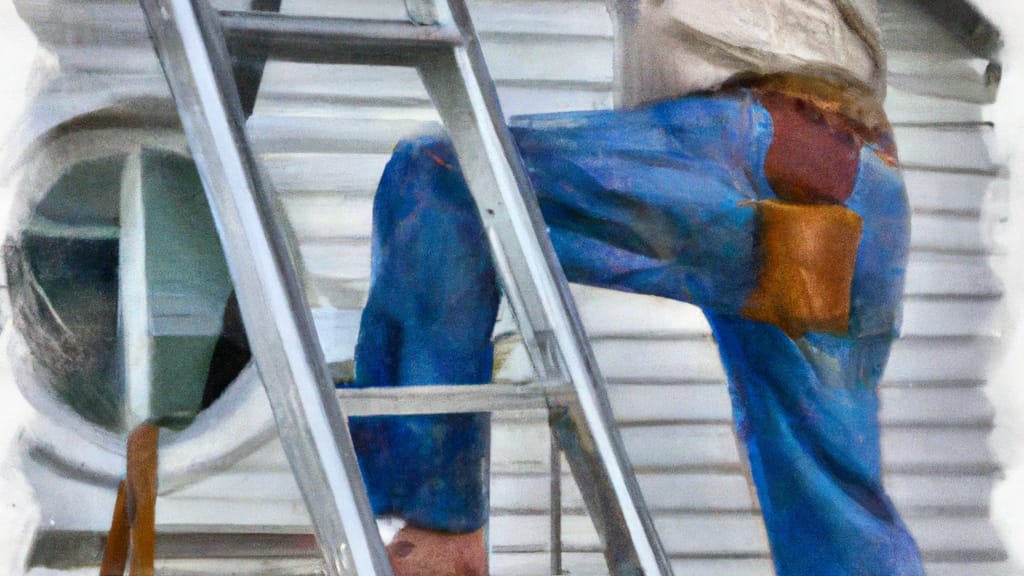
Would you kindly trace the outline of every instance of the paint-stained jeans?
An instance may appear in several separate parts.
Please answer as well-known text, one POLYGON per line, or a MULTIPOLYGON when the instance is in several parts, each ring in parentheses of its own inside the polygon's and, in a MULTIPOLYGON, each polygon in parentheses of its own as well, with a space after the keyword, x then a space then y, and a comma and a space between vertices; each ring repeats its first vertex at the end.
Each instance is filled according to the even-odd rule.
MULTIPOLYGON (((699 305, 710 320, 729 379, 738 434, 745 441, 779 576, 835 575, 914 576, 923 575, 918 550, 881 485, 877 385, 898 327, 908 236, 908 213, 901 177, 891 158, 869 142, 860 147, 852 190, 844 204, 863 221, 850 292, 849 330, 844 334, 810 332, 793 338, 772 324, 745 319, 743 311, 763 269, 757 203, 778 199, 765 174, 765 158, 775 130, 772 117, 751 90, 687 97, 633 110, 553 114, 514 119, 512 130, 537 192, 554 247, 570 281, 671 298, 699 305)), ((489 382, 492 373, 492 329, 500 296, 484 232, 448 141, 426 137, 400 143, 382 177, 374 210, 372 284, 356 353, 358 387, 489 382)), ((398 515, 418 526, 456 532, 477 530, 487 519, 489 418, 482 414, 357 418, 351 426, 372 505, 378 515, 398 515)))

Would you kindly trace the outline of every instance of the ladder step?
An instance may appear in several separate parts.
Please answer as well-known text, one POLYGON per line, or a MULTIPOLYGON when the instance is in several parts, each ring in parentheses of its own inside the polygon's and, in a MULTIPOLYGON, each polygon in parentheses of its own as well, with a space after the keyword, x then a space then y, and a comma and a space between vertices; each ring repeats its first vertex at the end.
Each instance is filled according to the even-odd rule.
POLYGON ((565 406, 574 400, 574 388, 568 383, 545 385, 534 383, 518 384, 427 385, 386 388, 339 388, 336 394, 343 412, 347 416, 432 414, 478 412, 487 412, 547 409, 549 405, 565 406))
POLYGON ((465 39, 457 28, 443 25, 422 25, 401 21, 283 15, 275 13, 247 11, 220 11, 220 22, 225 36, 232 50, 268 55, 272 58, 300 62, 328 64, 355 64, 405 66, 416 66, 440 51, 449 51, 465 43, 465 39))

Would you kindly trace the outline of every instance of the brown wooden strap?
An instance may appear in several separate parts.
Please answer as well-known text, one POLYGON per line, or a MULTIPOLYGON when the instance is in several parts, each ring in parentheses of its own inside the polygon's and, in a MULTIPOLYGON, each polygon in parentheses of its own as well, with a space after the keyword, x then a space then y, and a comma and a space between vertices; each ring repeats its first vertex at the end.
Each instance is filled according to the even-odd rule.
POLYGON ((110 527, 104 551, 100 572, 100 576, 123 576, 127 561, 129 546, 129 539, 128 520, 126 506, 126 481, 121 481, 119 485, 110 527))
POLYGON ((130 561, 130 576, 154 576, 155 540, 155 507, 157 494, 158 450, 159 428, 148 423, 137 427, 129 434, 127 444, 127 478, 119 484, 116 501, 100 570, 100 576, 124 576, 126 566, 130 561))
POLYGON ((149 424, 143 424, 134 429, 129 435, 127 455, 127 506, 131 529, 131 543, 130 576, 154 576, 155 541, 155 508, 157 493, 158 448, 159 428, 149 424))

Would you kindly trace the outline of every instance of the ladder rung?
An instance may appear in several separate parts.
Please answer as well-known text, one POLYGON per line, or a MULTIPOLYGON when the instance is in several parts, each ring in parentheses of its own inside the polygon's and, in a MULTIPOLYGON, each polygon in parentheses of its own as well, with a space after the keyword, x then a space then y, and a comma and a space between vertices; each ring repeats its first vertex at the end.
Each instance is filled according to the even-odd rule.
POLYGON ((415 66, 440 50, 448 51, 463 44, 466 40, 456 28, 442 25, 421 25, 404 21, 299 16, 247 11, 221 11, 220 20, 225 35, 233 50, 249 50, 267 54, 273 58, 293 61, 330 64, 346 63, 401 66, 415 66))
POLYGON ((573 400, 574 388, 568 383, 548 385, 530 383, 517 385, 499 384, 448 385, 429 385, 386 388, 339 388, 336 393, 343 413, 349 416, 432 414, 547 409, 550 403, 554 405, 565 405, 573 400))

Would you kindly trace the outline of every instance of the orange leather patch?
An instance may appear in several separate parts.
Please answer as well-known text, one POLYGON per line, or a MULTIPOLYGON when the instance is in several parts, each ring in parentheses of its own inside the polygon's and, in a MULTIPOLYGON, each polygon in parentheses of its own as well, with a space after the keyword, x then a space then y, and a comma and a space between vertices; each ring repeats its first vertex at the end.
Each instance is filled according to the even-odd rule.
POLYGON ((773 119, 773 137, 765 161, 765 173, 769 183, 779 198, 787 201, 811 204, 843 204, 851 194, 858 171, 860 151, 863 141, 845 117, 837 112, 824 110, 806 99, 773 92, 764 92, 758 97, 773 119))
POLYGON ((805 205, 770 200, 757 203, 759 234, 763 262, 757 285, 749 297, 742 313, 745 318, 775 324, 794 339, 809 331, 844 334, 849 330, 850 293, 857 253, 862 231, 862 221, 859 215, 845 207, 832 205, 805 205))

